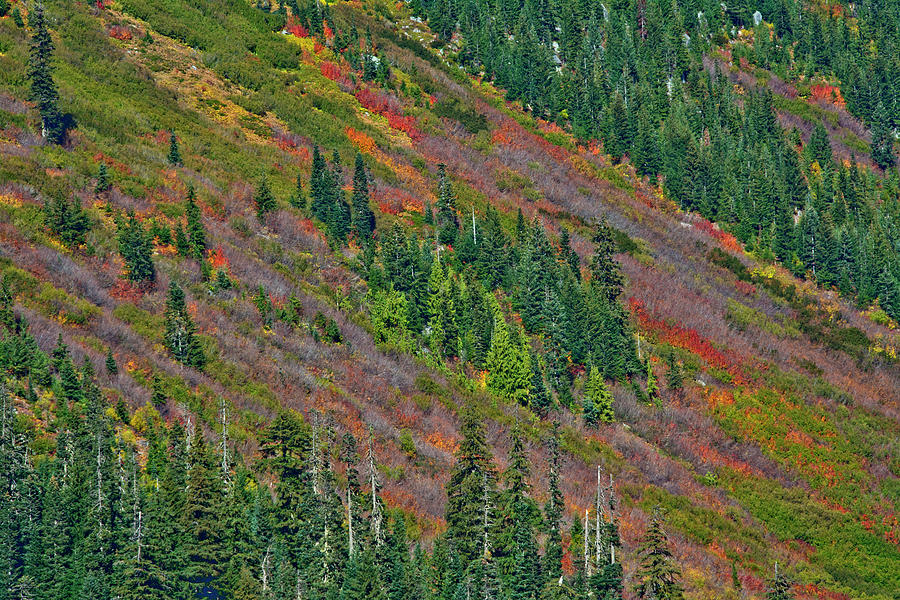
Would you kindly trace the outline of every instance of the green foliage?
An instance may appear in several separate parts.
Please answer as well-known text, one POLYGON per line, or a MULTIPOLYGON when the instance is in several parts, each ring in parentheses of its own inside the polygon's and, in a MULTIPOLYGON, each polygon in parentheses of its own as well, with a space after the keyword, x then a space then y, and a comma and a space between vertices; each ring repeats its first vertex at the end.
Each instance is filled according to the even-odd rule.
POLYGON ((135 332, 146 339, 156 342, 163 342, 164 320, 153 314, 140 308, 134 304, 129 302, 122 302, 116 306, 112 315, 130 325, 135 332))
POLYGON ((662 527, 662 521, 659 514, 654 514, 639 546, 640 564, 634 576, 635 585, 634 590, 639 598, 675 600, 682 598, 681 573, 668 546, 667 537, 662 527))
POLYGON ((105 361, 105 367, 108 374, 112 376, 116 375, 118 372, 118 366, 111 348, 110 348, 107 353, 105 361))
MULTIPOLYGON (((53 77, 54 70, 53 61, 54 45, 47 24, 42 3, 37 5, 29 14, 29 24, 32 31, 28 75, 31 85, 31 99, 37 103, 41 118, 42 130, 42 137, 51 143, 58 144, 63 141, 66 133, 65 119, 58 106, 59 98, 57 86, 53 77)), ((21 22, 21 16, 17 19, 21 22)))
POLYGON ((206 360, 195 326, 186 306, 184 292, 173 279, 170 284, 166 301, 165 316, 165 327, 164 340, 166 347, 177 361, 198 369, 202 369, 206 360))
POLYGON ((109 179, 108 169, 105 163, 101 163, 98 168, 97 181, 94 190, 96 195, 109 190, 111 186, 109 179))
POLYGON ((119 251, 125 263, 127 279, 136 283, 151 283, 155 280, 156 274, 152 257, 153 243, 151 236, 142 223, 134 214, 130 213, 124 223, 120 221, 118 227, 118 241, 119 251))
POLYGON ((167 159, 168 163, 173 166, 179 166, 183 165, 179 144, 174 131, 170 131, 169 152, 168 150, 167 159))
POLYGON ((615 419, 612 407, 613 397, 606 385, 600 372, 596 366, 591 366, 584 388, 583 409, 583 417, 586 425, 594 427, 599 423, 610 423, 615 419))
POLYGON ((253 199, 256 206, 256 214, 257 218, 261 223, 264 219, 266 214, 273 211, 277 208, 277 203, 270 189, 267 176, 262 176, 258 182, 255 190, 253 199))
POLYGON ((519 334, 512 334, 495 299, 491 297, 489 301, 493 315, 493 326, 490 347, 486 360, 488 373, 487 382, 488 389, 504 399, 527 404, 531 390, 531 375, 530 355, 519 334))
POLYGON ((408 327, 407 302, 403 293, 392 289, 385 291, 370 290, 367 295, 367 300, 375 343, 396 348, 401 351, 413 351, 414 343, 408 327))
POLYGON ((74 248, 85 244, 86 236, 90 228, 90 221, 86 213, 82 208, 79 200, 74 198, 71 202, 60 196, 46 202, 44 206, 44 220, 51 233, 59 238, 67 246, 74 248))
POLYGON ((488 129, 488 124, 484 115, 470 107, 464 106, 458 98, 451 96, 436 103, 431 109, 437 116, 457 121, 465 127, 466 131, 470 134, 475 134, 488 129))
POLYGON ((675 393, 681 393, 683 388, 684 378, 682 367, 679 363, 675 352, 670 350, 666 355, 667 377, 667 382, 669 390, 675 393))

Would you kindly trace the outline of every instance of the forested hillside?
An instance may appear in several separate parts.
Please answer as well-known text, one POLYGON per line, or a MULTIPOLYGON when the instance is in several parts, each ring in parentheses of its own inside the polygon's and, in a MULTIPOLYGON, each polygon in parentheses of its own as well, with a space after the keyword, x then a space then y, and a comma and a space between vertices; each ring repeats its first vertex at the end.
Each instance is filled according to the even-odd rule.
POLYGON ((0 600, 47 598, 421 599, 704 598, 890 599, 900 591, 900 419, 897 321, 900 317, 900 193, 895 149, 900 116, 900 12, 894 2, 772 2, 495 0, 338 1, 118 0, 91 3, 0 1, 0 600))

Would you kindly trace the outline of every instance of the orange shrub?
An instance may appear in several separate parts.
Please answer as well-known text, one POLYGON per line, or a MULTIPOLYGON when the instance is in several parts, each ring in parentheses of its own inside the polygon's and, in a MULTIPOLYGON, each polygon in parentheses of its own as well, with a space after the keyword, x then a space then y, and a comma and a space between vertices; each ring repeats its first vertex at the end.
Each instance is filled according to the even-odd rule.
POLYGON ((223 269, 228 270, 229 268, 229 263, 223 252, 221 245, 218 245, 215 249, 210 251, 208 259, 211 267, 217 270, 223 269))
POLYGON ((109 28, 108 32, 109 36, 115 39, 126 41, 132 39, 133 35, 131 29, 127 27, 118 25, 114 25, 109 28))
POLYGON ((838 106, 843 107, 847 105, 842 95, 839 87, 826 84, 820 84, 818 85, 812 85, 810 91, 812 100, 824 100, 832 103, 838 106))
POLYGON ((369 154, 373 154, 376 148, 376 145, 373 139, 365 133, 356 130, 348 126, 345 131, 348 138, 358 147, 361 152, 369 154))

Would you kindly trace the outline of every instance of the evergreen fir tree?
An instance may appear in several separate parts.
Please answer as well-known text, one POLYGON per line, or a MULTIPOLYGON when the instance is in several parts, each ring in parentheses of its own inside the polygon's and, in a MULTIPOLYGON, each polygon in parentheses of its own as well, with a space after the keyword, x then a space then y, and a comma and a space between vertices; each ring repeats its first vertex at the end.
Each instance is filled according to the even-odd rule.
POLYGON ((635 586, 634 590, 638 597, 657 600, 680 600, 683 596, 680 580, 681 572, 671 552, 668 548, 668 541, 662 526, 661 516, 656 512, 653 516, 638 550, 640 558, 640 564, 634 576, 635 586))
POLYGON ((331 175, 326 163, 319 150, 318 146, 313 147, 312 165, 309 185, 311 198, 311 210, 314 216, 320 220, 327 223, 331 212, 331 202, 332 198, 331 185, 331 175))
POLYGON ((676 394, 680 394, 683 387, 683 373, 674 351, 670 351, 666 356, 667 374, 667 381, 669 390, 676 394))
POLYGON ((194 596, 215 596, 219 586, 218 578, 222 573, 226 557, 222 536, 222 528, 219 521, 224 512, 222 492, 223 485, 212 455, 202 435, 202 429, 198 425, 190 444, 184 508, 181 516, 183 529, 190 542, 186 548, 185 564, 181 574, 186 581, 194 596))
POLYGON ((487 385, 490 390, 502 397, 525 404, 528 400, 532 378, 529 353, 526 347, 511 335, 510 330, 495 299, 489 297, 494 315, 490 349, 486 358, 486 365, 488 370, 487 385))
POLYGON ((773 578, 768 582, 765 596, 766 600, 793 600, 793 596, 791 592, 791 585, 787 578, 779 571, 777 561, 775 565, 773 578))
POLYGON ((187 220, 187 229, 186 233, 189 240, 190 253, 196 260, 202 260, 207 247, 206 234, 202 221, 201 212, 199 207, 196 202, 196 196, 193 185, 190 185, 188 189, 188 195, 185 208, 185 212, 187 220))
POLYGON ((375 217, 369 205, 368 177, 362 155, 357 151, 353 181, 352 207, 353 211, 353 230, 361 244, 367 244, 375 229, 375 217))
POLYGON ((28 75, 31 85, 31 97, 37 103, 42 123, 42 137, 52 144, 60 144, 66 135, 64 119, 58 105, 58 91, 53 78, 53 59, 54 45, 48 28, 42 3, 38 3, 29 14, 29 24, 32 30, 28 75))
POLYGON ((105 361, 105 365, 107 373, 112 376, 118 374, 118 366, 112 351, 112 348, 110 348, 107 353, 105 361))
POLYGON ((168 164, 174 166, 182 166, 182 159, 180 151, 179 144, 174 131, 170 131, 169 150, 167 156, 168 164))
POLYGON ((298 173, 295 186, 295 191, 288 199, 289 204, 294 207, 303 210, 307 209, 307 199, 304 193, 301 174, 298 173))
POLYGON ((896 165, 896 157, 894 151, 894 137, 890 129, 889 120, 885 109, 883 103, 880 103, 876 109, 874 122, 872 128, 871 158, 876 165, 883 169, 887 169, 896 165))
POLYGON ((485 439, 485 432, 479 416, 472 406, 467 406, 463 413, 460 431, 462 439, 455 455, 456 460, 447 485, 447 537, 455 551, 468 562, 481 557, 483 553, 484 527, 484 519, 485 499, 490 503, 494 492, 495 473, 492 459, 492 455, 485 439))
POLYGON ((185 229, 180 223, 175 229, 175 236, 174 243, 177 253, 181 256, 187 258, 193 257, 193 250, 185 229))
POLYGON ((608 302, 614 303, 621 293, 624 280, 620 267, 614 256, 616 248, 612 229, 603 218, 597 226, 594 238, 595 248, 595 253, 590 263, 591 276, 591 286, 599 292, 602 297, 606 298, 608 302))
POLYGON ((130 213, 124 224, 120 224, 118 236, 119 251, 125 262, 126 270, 126 275, 130 281, 138 283, 145 282, 152 283, 155 279, 155 269, 152 258, 153 244, 149 234, 134 213, 130 213))
POLYGON ((259 180, 254 193, 254 202, 256 206, 256 217, 262 223, 267 213, 274 211, 277 207, 277 203, 270 189, 267 177, 264 174, 259 180))
POLYGON ((95 194, 99 194, 103 192, 108 191, 111 187, 106 163, 101 162, 99 166, 96 185, 94 189, 95 194))
POLYGON ((165 329, 164 338, 166 346, 177 361, 189 366, 202 369, 205 363, 205 358, 202 347, 196 333, 196 327, 188 312, 183 291, 174 280, 170 284, 166 303, 165 316, 165 329))
POLYGON ((599 423, 611 423, 614 419, 612 405, 613 397, 596 366, 591 366, 584 390, 584 399, 583 403, 585 423, 590 426, 595 426, 599 423))
POLYGON ((52 233, 60 238, 65 245, 72 248, 85 244, 87 234, 90 228, 90 221, 87 214, 82 208, 78 199, 74 198, 71 202, 59 196, 46 202, 44 208, 45 222, 52 233))
POLYGON ((154 373, 154 374, 151 380, 151 401, 153 405, 160 408, 166 405, 168 399, 162 378, 159 373, 154 373))

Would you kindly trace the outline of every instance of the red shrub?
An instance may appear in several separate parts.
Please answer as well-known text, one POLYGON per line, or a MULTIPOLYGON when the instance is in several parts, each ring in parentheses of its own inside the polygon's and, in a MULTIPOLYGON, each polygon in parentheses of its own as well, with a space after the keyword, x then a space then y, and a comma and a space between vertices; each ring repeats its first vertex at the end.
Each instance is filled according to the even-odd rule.
POLYGON ((110 296, 117 299, 133 302, 139 301, 143 294, 143 289, 139 286, 134 284, 123 278, 119 278, 110 290, 110 296))
POLYGON ((297 21, 292 14, 288 19, 285 26, 285 30, 296 37, 301 38, 306 38, 309 34, 305 27, 304 27, 297 21))
POLYGON ((395 114, 390 112, 385 114, 388 121, 389 126, 405 133, 413 140, 417 140, 422 138, 422 134, 415 126, 416 121, 414 117, 410 116, 404 116, 395 114))
POLYGON ((743 294, 749 296, 755 296, 756 292, 756 287, 752 284, 740 280, 735 283, 735 287, 743 294))
POLYGON ((363 107, 379 114, 383 114, 389 112, 398 114, 402 112, 398 103, 392 98, 386 95, 379 93, 368 88, 361 88, 354 95, 363 107))
POLYGON ((734 252, 738 252, 742 251, 742 247, 739 241, 732 235, 719 229, 718 226, 703 218, 698 218, 694 224, 695 227, 717 240, 726 249, 734 252))
POLYGON ((735 383, 740 384, 747 382, 738 364, 738 359, 717 349, 709 340, 701 336, 696 330, 677 324, 670 324, 663 319, 651 314, 645 307, 644 302, 632 296, 629 300, 630 308, 644 330, 656 333, 660 341, 668 344, 686 349, 700 357, 713 367, 727 371, 734 379, 735 383))
POLYGON ((127 27, 118 25, 114 25, 109 28, 108 32, 109 36, 116 39, 125 41, 133 39, 133 35, 131 29, 127 27))
POLYGON ((323 76, 333 81, 337 81, 343 78, 344 75, 340 67, 332 62, 328 61, 323 61, 320 65, 320 71, 323 76))

